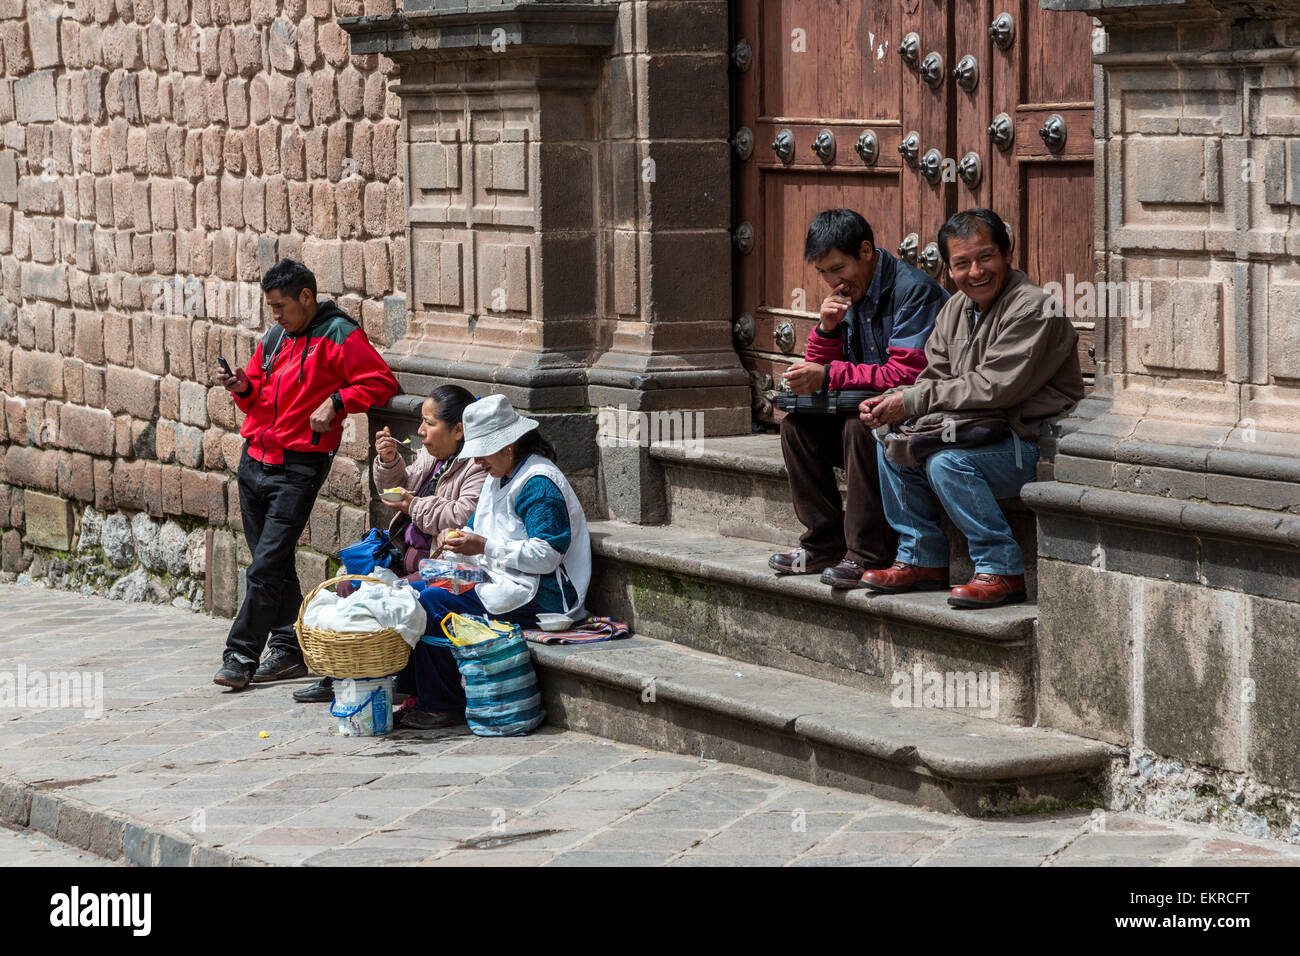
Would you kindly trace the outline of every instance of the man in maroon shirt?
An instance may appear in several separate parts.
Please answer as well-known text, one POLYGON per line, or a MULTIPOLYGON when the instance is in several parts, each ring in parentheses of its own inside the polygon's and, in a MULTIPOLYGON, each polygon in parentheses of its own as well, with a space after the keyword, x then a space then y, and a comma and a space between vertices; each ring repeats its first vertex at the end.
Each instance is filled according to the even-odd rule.
MULTIPOLYGON (((810 225, 804 251, 832 292, 821 306, 819 322, 808 338, 805 360, 795 362, 782 376, 786 385, 799 395, 823 389, 883 391, 912 383, 925 365, 924 346, 948 293, 929 276, 875 247, 871 226, 855 211, 840 209, 821 212, 810 225)), ((857 417, 789 415, 781 423, 782 446, 796 514, 806 529, 795 551, 773 555, 768 564, 780 574, 821 573, 821 581, 835 588, 859 588, 864 570, 891 564, 897 539, 882 510, 874 435, 857 417), (834 468, 843 466, 847 479, 847 502, 841 499, 834 468)))

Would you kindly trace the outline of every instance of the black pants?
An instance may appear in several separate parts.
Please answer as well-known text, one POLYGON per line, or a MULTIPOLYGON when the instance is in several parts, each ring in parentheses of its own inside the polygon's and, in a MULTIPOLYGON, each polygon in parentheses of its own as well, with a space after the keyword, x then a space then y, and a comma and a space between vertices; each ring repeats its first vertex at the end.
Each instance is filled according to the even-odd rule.
POLYGON ((875 438, 870 429, 856 416, 818 416, 790 414, 783 419, 780 429, 783 454, 788 474, 795 514, 806 529, 799 542, 814 559, 840 559, 847 557, 868 568, 885 567, 893 563, 898 537, 885 518, 882 504, 875 438), (844 467, 847 481, 847 501, 842 500, 833 468, 844 467))
POLYGON ((265 465, 244 452, 238 470, 238 483, 244 534, 252 556, 246 577, 246 596, 229 633, 223 657, 256 664, 268 642, 272 651, 286 649, 301 656, 298 640, 293 628, 303 597, 296 570, 295 546, 308 520, 320 488, 328 472, 331 456, 287 453, 284 465, 265 465))

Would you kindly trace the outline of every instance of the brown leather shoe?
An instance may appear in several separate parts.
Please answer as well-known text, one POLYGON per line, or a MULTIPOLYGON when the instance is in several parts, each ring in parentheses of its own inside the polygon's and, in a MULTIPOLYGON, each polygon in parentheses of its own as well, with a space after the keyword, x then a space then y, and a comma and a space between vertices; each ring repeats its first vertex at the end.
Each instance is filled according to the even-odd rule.
POLYGON ((910 592, 916 590, 941 590, 948 589, 949 583, 948 567, 934 568, 922 567, 896 561, 890 568, 868 570, 861 576, 861 586, 872 591, 889 594, 910 592))
POLYGON ((976 573, 968 584, 952 588, 948 603, 952 606, 962 608, 984 608, 1024 602, 1027 598, 1024 575, 1000 575, 988 573, 976 573))

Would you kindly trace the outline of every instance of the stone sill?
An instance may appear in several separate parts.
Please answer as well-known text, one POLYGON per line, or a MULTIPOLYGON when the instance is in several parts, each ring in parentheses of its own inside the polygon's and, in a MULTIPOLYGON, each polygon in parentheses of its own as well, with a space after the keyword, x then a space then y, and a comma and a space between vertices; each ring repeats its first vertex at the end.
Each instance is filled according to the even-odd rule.
POLYGON ((1035 512, 1088 517, 1098 521, 1125 524, 1233 539, 1248 540, 1286 549, 1300 548, 1300 517, 1239 506, 1166 498, 1150 495, 1053 481, 1028 483, 1021 491, 1021 500, 1035 512))
POLYGON ((1199 475, 1219 475, 1267 481, 1300 483, 1300 457, 1283 450, 1295 442, 1294 436, 1260 431, 1250 442, 1246 430, 1235 428, 1171 424, 1161 429, 1161 422, 1110 418, 1095 420, 1065 434, 1058 442, 1058 455, 1125 464, 1176 469, 1199 475), (1274 446, 1277 452, 1237 450, 1248 443, 1274 446), (1229 440, 1237 447, 1227 447, 1229 440))
POLYGON ((493 35, 496 30, 504 31, 504 41, 513 53, 546 53, 603 52, 612 49, 615 43, 617 11, 612 7, 578 3, 539 3, 521 2, 483 8, 448 11, 417 11, 378 16, 342 17, 336 22, 351 36, 353 55, 381 53, 397 59, 441 60, 463 58, 475 53, 496 56, 492 45, 502 39, 493 35))

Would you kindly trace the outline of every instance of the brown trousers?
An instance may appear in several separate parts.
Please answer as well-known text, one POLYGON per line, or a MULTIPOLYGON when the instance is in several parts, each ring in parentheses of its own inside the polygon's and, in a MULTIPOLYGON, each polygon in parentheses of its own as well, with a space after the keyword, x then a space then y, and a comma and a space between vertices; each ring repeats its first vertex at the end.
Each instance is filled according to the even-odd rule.
POLYGON ((876 441, 869 427, 856 416, 836 417, 791 414, 782 419, 780 433, 795 513, 806 529, 799 542, 814 559, 840 559, 846 557, 868 568, 887 567, 894 561, 898 536, 886 520, 881 500, 876 441), (841 499, 834 468, 843 467, 847 477, 847 501, 841 499))

